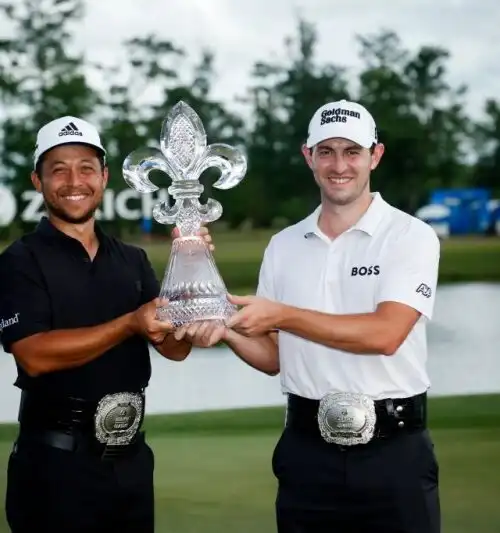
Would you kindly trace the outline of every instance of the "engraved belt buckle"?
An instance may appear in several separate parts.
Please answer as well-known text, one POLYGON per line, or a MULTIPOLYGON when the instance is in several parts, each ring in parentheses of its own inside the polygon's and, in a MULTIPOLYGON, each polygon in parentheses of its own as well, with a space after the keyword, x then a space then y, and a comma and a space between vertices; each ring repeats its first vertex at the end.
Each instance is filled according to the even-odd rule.
POLYGON ((357 393, 328 393, 320 401, 317 418, 321 435, 326 442, 346 446, 368 443, 374 437, 376 418, 374 401, 366 395, 357 393))
POLYGON ((142 422, 144 413, 144 403, 142 395, 135 393, 123 392, 104 396, 98 404, 94 418, 96 440, 107 446, 125 446, 131 443, 139 428, 142 422))

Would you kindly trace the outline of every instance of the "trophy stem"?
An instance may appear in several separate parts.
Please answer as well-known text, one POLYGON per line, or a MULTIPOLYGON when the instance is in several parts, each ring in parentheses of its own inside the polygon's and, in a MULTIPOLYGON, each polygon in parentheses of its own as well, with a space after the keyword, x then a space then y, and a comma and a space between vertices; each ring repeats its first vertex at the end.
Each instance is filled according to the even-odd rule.
POLYGON ((187 197, 186 198, 178 199, 179 207, 177 213, 176 226, 178 227, 181 237, 195 237, 201 227, 202 219, 197 198, 187 197))

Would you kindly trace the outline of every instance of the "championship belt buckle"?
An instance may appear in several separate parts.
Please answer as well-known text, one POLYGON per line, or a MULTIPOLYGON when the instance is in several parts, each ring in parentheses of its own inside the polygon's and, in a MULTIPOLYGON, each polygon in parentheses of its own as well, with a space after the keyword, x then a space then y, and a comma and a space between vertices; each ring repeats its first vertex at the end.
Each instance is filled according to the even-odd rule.
POLYGON ((363 394, 347 393, 330 393, 324 396, 320 401, 317 418, 321 435, 326 442, 346 446, 368 443, 373 437, 375 430, 376 417, 374 401, 368 396, 363 394))
POLYGON ((98 404, 94 418, 96 439, 101 443, 107 446, 125 446, 131 443, 137 432, 142 422, 144 413, 144 402, 141 394, 124 392, 120 393, 110 394, 103 397, 98 404))

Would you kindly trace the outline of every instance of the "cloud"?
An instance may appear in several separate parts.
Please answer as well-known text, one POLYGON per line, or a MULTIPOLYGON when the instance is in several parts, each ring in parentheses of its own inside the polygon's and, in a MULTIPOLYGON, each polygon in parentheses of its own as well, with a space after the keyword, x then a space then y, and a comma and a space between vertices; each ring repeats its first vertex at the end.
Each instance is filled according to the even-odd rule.
POLYGON ((141 0, 137 2, 123 2, 119 0, 88 0, 86 21, 75 31, 76 42, 91 60, 117 65, 127 60, 121 45, 126 38, 153 33, 185 49, 187 53, 187 64, 180 70, 189 71, 188 67, 197 61, 203 48, 208 47, 214 52, 217 75, 214 96, 230 103, 236 95, 243 96, 250 83, 249 76, 255 61, 284 58, 284 37, 295 35, 298 17, 302 16, 315 25, 318 33, 317 59, 322 63, 330 62, 351 67, 354 71, 360 67, 359 50, 354 35, 374 33, 382 28, 394 30, 408 49, 414 50, 423 45, 438 45, 450 51, 449 80, 455 86, 466 84, 469 88, 467 104, 469 112, 475 115, 479 114, 485 100, 490 97, 497 97, 500 84, 500 66, 497 59, 500 55, 497 24, 500 19, 500 4, 493 0, 439 0, 409 0, 398 2, 391 0, 352 0, 348 3, 331 0, 256 0, 242 3, 231 0, 169 0, 141 0))

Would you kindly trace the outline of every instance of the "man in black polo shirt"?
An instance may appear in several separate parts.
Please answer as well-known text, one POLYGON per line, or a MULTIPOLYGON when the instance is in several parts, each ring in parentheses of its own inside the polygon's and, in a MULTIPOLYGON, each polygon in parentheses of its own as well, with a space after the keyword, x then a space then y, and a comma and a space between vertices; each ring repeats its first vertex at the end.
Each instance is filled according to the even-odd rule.
POLYGON ((14 533, 45 531, 56 533, 115 531, 145 533, 154 531, 153 454, 141 430, 144 413, 144 392, 150 378, 149 341, 166 358, 179 361, 187 357, 192 344, 174 339, 170 326, 154 320, 160 286, 144 251, 106 235, 95 222, 94 214, 101 201, 108 177, 104 149, 97 131, 90 123, 74 117, 62 117, 44 126, 38 133, 32 177, 33 186, 43 195, 48 214, 34 231, 10 245, 0 256, 0 318, 3 324, 1 339, 5 351, 13 354, 19 372, 15 385, 22 390, 19 418, 20 432, 9 459, 6 504, 7 520, 14 533))

